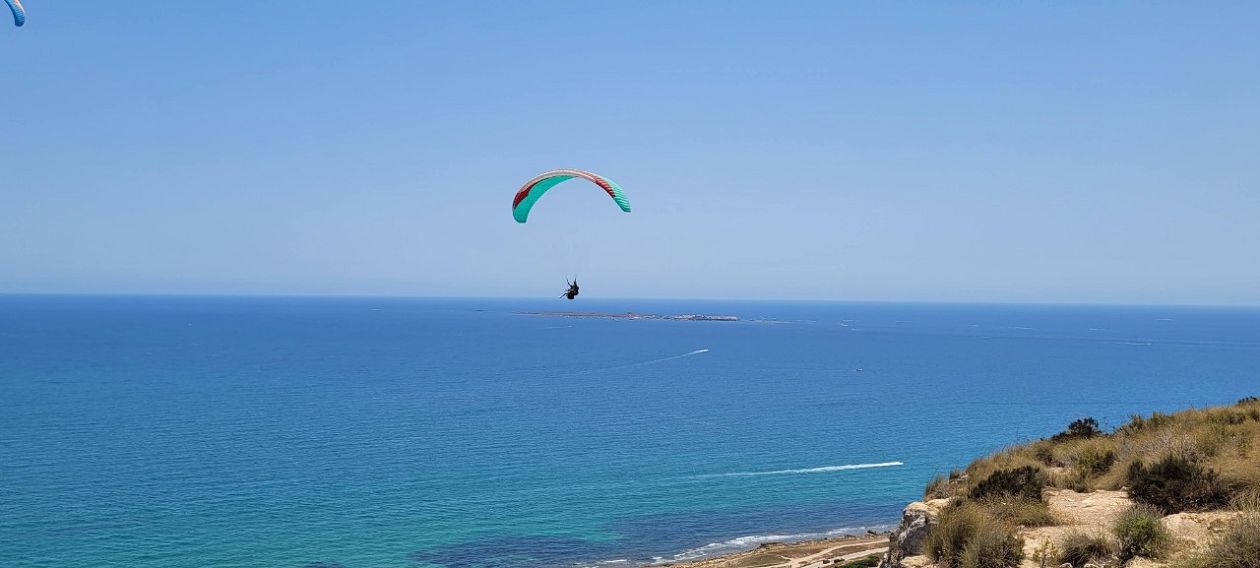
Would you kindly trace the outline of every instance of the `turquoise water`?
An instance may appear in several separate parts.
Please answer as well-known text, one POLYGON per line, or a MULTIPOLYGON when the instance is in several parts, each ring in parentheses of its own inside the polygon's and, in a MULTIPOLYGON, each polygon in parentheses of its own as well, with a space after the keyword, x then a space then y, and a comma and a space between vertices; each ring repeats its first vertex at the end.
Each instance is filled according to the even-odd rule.
POLYGON ((436 568, 580 566, 618 559, 645 562, 727 550, 785 536, 852 531, 889 525, 929 477, 1000 446, 1057 431, 1074 418, 1089 415, 1114 426, 1133 413, 1230 402, 1260 392, 1260 311, 1236 309, 855 304, 356 299, 71 297, 0 296, 0 565, 25 567, 312 566, 436 568), (572 308, 600 311, 734 314, 752 322, 573 319, 520 315, 520 311, 572 308))

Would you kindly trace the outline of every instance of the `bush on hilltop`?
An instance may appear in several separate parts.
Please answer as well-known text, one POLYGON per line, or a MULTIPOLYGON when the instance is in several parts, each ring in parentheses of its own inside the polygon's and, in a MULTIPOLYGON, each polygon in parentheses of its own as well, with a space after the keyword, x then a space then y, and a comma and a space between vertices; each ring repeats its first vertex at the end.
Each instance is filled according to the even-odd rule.
POLYGON ((1170 543, 1171 537, 1160 521, 1162 516, 1161 511, 1148 505, 1139 505, 1130 508, 1117 519, 1113 526, 1113 532, 1118 542, 1118 556, 1123 563, 1139 556, 1153 558, 1159 558, 1170 543))
POLYGON ((1104 563, 1112 558, 1115 554, 1116 546, 1104 536, 1077 531, 1065 534, 1059 547, 1059 552, 1056 562, 1069 564, 1075 568, 1080 568, 1089 563, 1104 563))
POLYGON ((1163 458, 1148 467, 1141 460, 1131 463, 1128 471, 1129 493, 1134 500, 1154 506, 1168 514, 1186 511, 1208 510, 1226 505, 1229 501, 1230 493, 1215 471, 1208 469, 1184 456, 1170 455, 1163 458))

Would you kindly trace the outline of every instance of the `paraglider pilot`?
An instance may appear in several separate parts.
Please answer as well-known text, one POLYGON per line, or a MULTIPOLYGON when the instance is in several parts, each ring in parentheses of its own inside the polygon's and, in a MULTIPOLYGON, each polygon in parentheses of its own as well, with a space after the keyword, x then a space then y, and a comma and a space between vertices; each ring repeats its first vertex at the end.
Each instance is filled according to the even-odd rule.
POLYGON ((579 287, 576 279, 570 283, 566 278, 566 282, 570 288, 561 296, 569 300, 573 300, 579 293, 579 287))

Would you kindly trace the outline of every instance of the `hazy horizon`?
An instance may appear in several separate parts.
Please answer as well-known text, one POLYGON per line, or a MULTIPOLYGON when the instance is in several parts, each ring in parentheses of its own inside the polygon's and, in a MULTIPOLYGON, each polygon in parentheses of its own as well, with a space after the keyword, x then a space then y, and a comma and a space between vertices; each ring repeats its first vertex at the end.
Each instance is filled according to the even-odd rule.
POLYGON ((560 294, 566 277, 580 277, 583 299, 711 299, 885 302, 1260 306, 1260 176, 1252 163, 1260 148, 1260 67, 1254 66, 1260 5, 1242 2, 1196 5, 952 5, 712 2, 589 5, 575 2, 426 4, 393 0, 347 8, 342 3, 285 1, 251 5, 247 13, 214 5, 137 1, 121 5, 29 2, 25 27, 0 29, 0 44, 12 66, 4 87, 13 107, 0 129, 0 293, 463 297, 546 297, 560 294), (519 185, 540 171, 561 167, 591 168, 624 186, 635 212, 623 215, 599 190, 569 181, 543 198, 525 226, 513 222, 508 206, 519 185))
MULTIPOLYGON (((702 302, 731 303, 814 303, 819 304, 961 306, 1063 307, 1165 308, 1244 309, 1249 310, 1260 309, 1260 304, 1161 304, 1082 302, 1037 302, 966 300, 860 300, 817 298, 692 297, 660 297, 602 296, 597 298, 583 298, 582 302, 574 304, 557 301, 556 312, 574 311, 581 312, 590 303, 617 302, 702 302)), ((343 294, 243 293, 149 292, 0 292, 0 297, 28 296, 33 297, 130 298, 211 298, 234 299, 279 299, 446 300, 541 301, 557 299, 555 295, 535 296, 488 296, 466 295, 343 294)))

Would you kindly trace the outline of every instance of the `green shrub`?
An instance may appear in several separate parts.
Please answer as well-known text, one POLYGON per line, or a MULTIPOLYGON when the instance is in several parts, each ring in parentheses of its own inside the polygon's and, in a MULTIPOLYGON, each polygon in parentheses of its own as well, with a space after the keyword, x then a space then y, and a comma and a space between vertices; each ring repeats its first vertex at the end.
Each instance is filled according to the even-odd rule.
POLYGON ((1012 530, 993 525, 981 529, 964 547, 959 562, 960 568, 1007 568, 1018 567, 1024 558, 1023 548, 1024 544, 1023 540, 1012 530))
POLYGON ((1131 432, 1137 432, 1145 430, 1158 430, 1166 427, 1175 422, 1175 417, 1171 415, 1155 412, 1149 418, 1145 418, 1140 415, 1135 415, 1131 416, 1131 421, 1122 429, 1131 432))
POLYGON ((1095 561, 1105 561, 1111 558, 1115 553, 1115 545, 1104 536, 1085 533, 1078 530, 1065 535, 1059 547, 1059 554, 1057 562, 1070 564, 1076 568, 1082 567, 1087 563, 1095 561))
POLYGON ((1051 437, 1051 441, 1060 442, 1075 439, 1080 439, 1091 438, 1102 434, 1096 419, 1089 417, 1079 419, 1072 422, 1065 431, 1051 437))
POLYGON ((1056 457, 1054 453, 1055 448, 1055 444, 1045 440, 1040 440, 1031 444, 1031 451, 1032 455, 1036 460, 1044 465, 1053 467, 1062 465, 1056 457))
POLYGON ((1083 479, 1104 474, 1109 471, 1116 460, 1116 455, 1114 451, 1110 449, 1102 449, 1091 446, 1083 448, 1076 458, 1075 467, 1079 476, 1083 479))
POLYGON ((1128 472, 1129 493, 1134 500, 1154 506, 1167 513, 1217 508, 1228 503, 1229 491, 1216 473, 1185 457, 1170 455, 1148 467, 1139 461, 1132 462, 1128 472))
POLYGON ((847 562, 842 564, 836 564, 836 568, 873 568, 878 566, 880 562, 880 555, 870 555, 865 557, 847 562))
POLYGON ((1171 539, 1167 531, 1160 522, 1161 516, 1160 511, 1148 505, 1138 505, 1131 507, 1122 514, 1113 525, 1113 532, 1118 542, 1118 556, 1123 563, 1137 556, 1156 558, 1163 553, 1171 539))
POLYGON ((1027 465, 1011 469, 998 469, 974 486, 969 493, 972 498, 1013 497, 1039 501, 1042 488, 1048 484, 1048 480, 1043 470, 1038 467, 1027 465))

